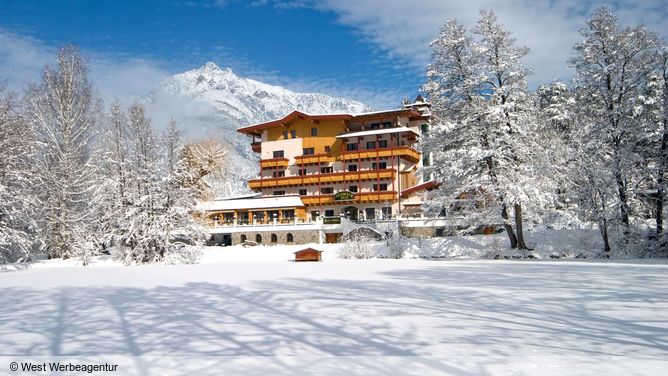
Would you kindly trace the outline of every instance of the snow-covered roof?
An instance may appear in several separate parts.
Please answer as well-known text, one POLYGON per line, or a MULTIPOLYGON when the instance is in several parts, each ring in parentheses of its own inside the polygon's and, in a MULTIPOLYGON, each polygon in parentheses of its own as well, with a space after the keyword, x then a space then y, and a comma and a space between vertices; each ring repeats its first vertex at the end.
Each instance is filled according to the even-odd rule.
POLYGON ((337 138, 361 137, 370 135, 389 134, 400 133, 411 132, 418 136, 418 133, 411 129, 406 127, 394 127, 392 128, 385 128, 363 131, 355 132, 338 135, 337 138))
POLYGON ((241 199, 254 198, 261 197, 262 194, 258 192, 253 192, 255 193, 252 193, 241 195, 231 197, 223 198, 216 199, 216 201, 225 200, 236 200, 241 199))
POLYGON ((238 209, 268 209, 275 208, 298 207, 302 207, 304 205, 300 197, 295 195, 296 196, 269 196, 253 198, 239 198, 201 202, 199 205, 199 209, 206 211, 222 211, 238 209))

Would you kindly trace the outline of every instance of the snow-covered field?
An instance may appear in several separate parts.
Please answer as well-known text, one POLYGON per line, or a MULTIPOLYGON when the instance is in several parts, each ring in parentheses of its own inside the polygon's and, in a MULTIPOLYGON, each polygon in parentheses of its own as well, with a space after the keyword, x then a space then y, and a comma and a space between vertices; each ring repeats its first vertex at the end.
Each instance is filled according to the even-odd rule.
POLYGON ((0 372, 7 372, 10 360, 28 361, 37 357, 120 363, 120 375, 169 374, 317 374, 598 375, 665 375, 668 368, 668 265, 623 261, 520 261, 412 259, 339 260, 333 257, 334 246, 326 246, 323 263, 296 263, 288 261, 296 247, 206 248, 201 265, 123 267, 100 257, 88 268, 77 266, 75 261, 46 261, 0 272, 0 372))

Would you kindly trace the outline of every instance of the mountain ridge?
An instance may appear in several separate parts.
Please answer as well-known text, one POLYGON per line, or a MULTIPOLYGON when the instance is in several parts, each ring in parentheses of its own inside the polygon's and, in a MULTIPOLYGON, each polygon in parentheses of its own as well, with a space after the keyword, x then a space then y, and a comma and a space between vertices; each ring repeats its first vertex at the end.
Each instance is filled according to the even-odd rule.
POLYGON ((220 195, 226 196, 248 192, 244 182, 258 173, 258 155, 250 150, 250 143, 246 136, 236 132, 237 128, 280 118, 295 110, 313 114, 346 113, 354 114, 369 111, 373 108, 358 101, 315 93, 302 93, 237 75, 229 68, 221 68, 213 62, 208 62, 201 66, 166 78, 148 97, 148 108, 157 124, 165 124, 173 117, 187 138, 194 139, 209 135, 224 140, 231 144, 230 159, 234 168, 230 172, 234 181, 229 187, 222 189, 220 195))

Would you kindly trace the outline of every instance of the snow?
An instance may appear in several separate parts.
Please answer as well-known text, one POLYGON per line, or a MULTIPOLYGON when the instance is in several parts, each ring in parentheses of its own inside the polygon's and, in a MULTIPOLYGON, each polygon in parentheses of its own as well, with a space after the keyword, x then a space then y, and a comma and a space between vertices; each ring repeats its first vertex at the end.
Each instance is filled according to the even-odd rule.
POLYGON ((237 198, 225 200, 219 200, 203 202, 199 205, 200 209, 210 211, 216 211, 240 209, 278 208, 293 207, 300 207, 304 206, 299 196, 277 196, 275 197, 262 197, 242 199, 237 198))
MULTIPOLYGON (((668 264, 643 264, 635 261, 545 261, 406 259, 341 260, 335 257, 337 245, 310 245, 206 248, 200 264, 123 267, 106 258, 97 258, 85 269, 72 260, 43 261, 24 266, 24 270, 0 272, 0 346, 6 365, 10 359, 27 360, 29 355, 118 362, 123 374, 174 374, 174 369, 193 374, 220 374, 223 370, 237 374, 393 374, 516 375, 661 375, 668 365, 668 264), (293 252, 309 246, 324 251, 322 263, 295 263, 293 252)), ((487 237, 448 238, 458 244, 487 237)))

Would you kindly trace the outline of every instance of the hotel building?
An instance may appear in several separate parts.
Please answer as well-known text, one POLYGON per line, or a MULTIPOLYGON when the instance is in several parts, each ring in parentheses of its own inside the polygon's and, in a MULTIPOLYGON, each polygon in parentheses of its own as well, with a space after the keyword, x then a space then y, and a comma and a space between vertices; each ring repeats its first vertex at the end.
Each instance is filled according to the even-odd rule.
POLYGON ((428 157, 421 154, 418 147, 419 139, 429 133, 430 121, 429 104, 419 96, 414 103, 407 103, 401 109, 355 114, 338 114, 316 115, 294 111, 281 119, 239 128, 238 131, 250 137, 252 150, 259 154, 260 175, 249 181, 247 186, 258 195, 208 202, 203 206, 216 229, 216 244, 235 244, 246 241, 265 243, 282 243, 333 242, 360 222, 371 228, 384 221, 395 221, 403 217, 420 215, 423 193, 436 185, 422 172, 422 167, 430 162, 428 157))

